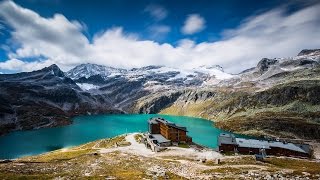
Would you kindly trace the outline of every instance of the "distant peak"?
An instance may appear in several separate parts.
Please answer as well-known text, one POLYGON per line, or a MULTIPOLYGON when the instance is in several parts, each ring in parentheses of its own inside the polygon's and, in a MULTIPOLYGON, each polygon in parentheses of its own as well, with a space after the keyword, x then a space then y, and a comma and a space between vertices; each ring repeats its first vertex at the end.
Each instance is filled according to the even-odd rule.
POLYGON ((313 55, 320 55, 320 49, 305 49, 301 51, 298 55, 299 56, 303 56, 308 55, 312 56, 313 55))
POLYGON ((108 66, 98 64, 86 63, 84 64, 80 64, 73 68, 67 72, 66 71, 66 76, 72 79, 78 79, 82 77, 88 78, 91 76, 99 75, 103 77, 107 77, 111 75, 122 73, 124 73, 127 71, 126 69, 116 68, 108 66))
POLYGON ((54 64, 50 65, 50 66, 43 69, 43 70, 48 71, 52 71, 53 74, 59 77, 64 77, 64 74, 61 70, 56 64, 54 64))
POLYGON ((82 67, 91 66, 92 67, 97 66, 97 67, 101 66, 101 67, 104 65, 100 65, 91 63, 82 63, 84 64, 80 64, 75 67, 82 67))
POLYGON ((103 70, 101 69, 121 70, 126 70, 122 68, 118 68, 110 66, 98 64, 90 63, 82 63, 84 64, 80 64, 74 67, 73 69, 80 69, 85 68, 89 70, 92 69, 90 70, 94 69, 98 69, 103 70))
POLYGON ((134 68, 130 69, 133 71, 140 70, 147 70, 158 69, 163 67, 165 66, 157 65, 148 65, 150 66, 146 66, 139 68, 134 68))
POLYGON ((53 69, 61 69, 55 64, 53 64, 48 67, 46 68, 53 69))
POLYGON ((274 65, 279 62, 278 60, 274 59, 262 58, 264 59, 261 59, 257 65, 257 67, 260 73, 262 73, 266 71, 267 71, 270 66, 274 65))
POLYGON ((218 65, 212 65, 206 66, 208 65, 201 65, 203 66, 199 66, 199 68, 212 69, 216 69, 221 71, 224 72, 224 70, 222 66, 218 65))

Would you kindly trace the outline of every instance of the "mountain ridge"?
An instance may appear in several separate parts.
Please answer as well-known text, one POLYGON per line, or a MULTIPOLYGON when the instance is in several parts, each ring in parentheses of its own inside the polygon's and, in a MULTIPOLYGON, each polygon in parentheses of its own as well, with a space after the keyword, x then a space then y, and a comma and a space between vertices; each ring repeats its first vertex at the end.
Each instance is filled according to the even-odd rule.
POLYGON ((256 136, 265 136, 314 139, 320 139, 320 135, 318 130, 320 127, 320 101, 319 103, 320 69, 319 62, 320 56, 309 51, 313 57, 299 56, 292 58, 267 59, 265 58, 260 61, 257 66, 245 71, 238 76, 214 86, 197 89, 180 90, 180 96, 174 101, 164 101, 165 97, 170 97, 171 93, 159 93, 145 97, 136 103, 134 111, 141 113, 156 113, 180 115, 201 117, 215 121, 215 126, 238 133, 256 136), (154 108, 153 104, 164 104, 163 108, 154 108), (300 63, 307 61, 309 63, 300 63))
POLYGON ((296 129, 298 125, 309 131, 315 132, 314 127, 320 128, 318 115, 320 111, 319 89, 320 73, 320 54, 318 49, 314 50, 302 50, 296 57, 288 58, 261 59, 256 66, 236 75, 226 74, 220 66, 202 66, 189 70, 181 70, 164 66, 149 66, 127 70, 92 64, 83 64, 76 67, 67 72, 62 72, 57 65, 52 65, 41 70, 14 74, 0 74, 0 104, 1 108, 0 115, 1 120, 0 125, 4 132, 23 129, 29 129, 41 127, 49 127, 71 123, 70 118, 75 115, 97 113, 159 113, 196 116, 213 120, 218 127, 243 134, 306 138, 320 138, 319 133, 301 133, 303 129, 296 129), (278 122, 280 127, 292 127, 287 131, 281 133, 272 126, 278 122), (31 112, 40 108, 44 112, 31 112), (258 125, 263 124, 262 129, 258 125), (38 113, 39 117, 35 118, 38 113))
POLYGON ((0 75, 0 129, 2 134, 16 130, 31 129, 43 127, 50 127, 69 124, 72 122, 70 118, 75 115, 91 113, 110 113, 114 112, 121 113, 121 111, 112 107, 106 99, 100 98, 103 96, 95 96, 82 91, 73 80, 65 76, 64 74, 57 65, 53 65, 36 71, 13 74, 0 75))

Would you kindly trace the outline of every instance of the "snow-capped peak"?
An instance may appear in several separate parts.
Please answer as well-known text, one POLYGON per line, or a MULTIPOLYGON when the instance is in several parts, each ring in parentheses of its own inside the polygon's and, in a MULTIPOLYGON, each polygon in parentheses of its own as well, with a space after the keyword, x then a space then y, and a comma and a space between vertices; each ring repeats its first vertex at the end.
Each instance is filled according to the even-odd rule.
MULTIPOLYGON (((99 65, 91 64, 82 64, 65 73, 67 76, 73 79, 78 80, 77 83, 85 83, 98 85, 98 84, 103 86, 105 79, 105 83, 112 82, 112 78, 117 78, 114 80, 125 80, 131 82, 140 81, 145 84, 149 87, 157 84, 157 86, 190 86, 211 85, 219 83, 220 81, 229 79, 235 76, 223 71, 222 67, 217 65, 213 66, 202 66, 195 68, 187 69, 183 69, 171 67, 163 66, 156 66, 152 65, 139 68, 134 68, 129 70, 121 69, 99 65), (97 78, 88 78, 96 75, 100 75, 103 80, 97 83, 97 78), (88 80, 79 79, 84 77, 88 80), (152 85, 148 84, 148 82, 153 82, 152 85)), ((81 88, 86 90, 96 88, 89 86, 80 84, 81 88)))
POLYGON ((320 56, 320 49, 305 49, 301 51, 298 55, 299 56, 320 56))
POLYGON ((229 79, 233 77, 233 75, 229 74, 224 72, 222 67, 218 65, 213 65, 215 66, 201 66, 197 68, 193 68, 194 72, 199 73, 206 74, 212 77, 213 76, 217 79, 222 80, 229 79))
POLYGON ((100 75, 105 78, 106 77, 118 75, 126 72, 127 70, 125 69, 115 68, 107 66, 100 65, 87 63, 88 64, 82 64, 77 66, 66 73, 67 76, 73 79, 78 79, 82 77, 86 77, 87 78, 91 76, 98 75, 100 75))
POLYGON ((221 71, 224 72, 224 69, 219 65, 213 65, 209 66, 205 65, 201 65, 203 66, 199 66, 199 68, 212 69, 216 69, 221 71))

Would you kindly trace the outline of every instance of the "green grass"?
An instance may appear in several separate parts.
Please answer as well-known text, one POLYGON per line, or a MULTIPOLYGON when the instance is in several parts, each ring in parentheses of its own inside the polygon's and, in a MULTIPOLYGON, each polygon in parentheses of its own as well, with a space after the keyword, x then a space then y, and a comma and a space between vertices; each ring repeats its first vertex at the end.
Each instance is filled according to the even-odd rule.
POLYGON ((183 160, 194 161, 195 159, 190 157, 176 156, 160 156, 161 158, 167 161, 174 162, 176 160, 183 160))
POLYGON ((218 167, 220 168, 211 169, 202 171, 202 173, 209 174, 216 173, 231 174, 229 173, 235 174, 239 174, 246 173, 250 170, 259 170, 259 168, 251 168, 253 167, 249 168, 245 167, 240 168, 228 167, 218 167))
POLYGON ((263 135, 280 137, 287 138, 291 138, 314 139, 320 139, 320 133, 316 133, 320 127, 320 123, 314 122, 303 116, 315 116, 320 115, 319 113, 309 113, 305 114, 301 113, 285 112, 261 112, 263 113, 258 113, 253 116, 239 116, 230 118, 223 121, 219 121, 215 123, 215 126, 219 128, 243 134, 257 136, 261 136, 263 135))
POLYGON ((44 180, 48 179, 52 179, 55 177, 51 175, 38 174, 36 175, 32 174, 34 175, 26 175, 14 173, 4 173, 0 172, 0 176, 2 180, 31 180, 44 179, 44 180))
POLYGON ((125 146, 130 145, 130 143, 125 141, 125 136, 121 135, 123 136, 118 136, 111 138, 107 139, 103 139, 95 141, 85 144, 81 146, 78 147, 81 149, 89 149, 94 147, 95 148, 109 148, 113 147, 117 144, 119 146, 125 146))
POLYGON ((180 143, 179 142, 178 147, 183 148, 189 148, 189 145, 185 143, 180 143))
POLYGON ((252 156, 229 156, 234 158, 224 158, 220 159, 220 164, 216 164, 215 161, 209 161, 205 163, 206 165, 213 166, 231 165, 261 165, 261 162, 256 161, 254 157, 252 156))
POLYGON ((116 143, 119 146, 126 146, 130 145, 130 143, 125 141, 125 136, 118 136, 113 138, 107 139, 103 139, 88 143, 75 147, 57 150, 39 155, 37 156, 26 157, 19 159, 22 161, 46 162, 68 160, 79 157, 84 155, 96 153, 98 148, 110 148, 115 146, 116 143))
POLYGON ((40 155, 38 156, 34 156, 22 158, 21 161, 25 161, 42 162, 52 162, 57 161, 70 160, 74 158, 88 154, 91 154, 97 151, 90 149, 81 149, 79 150, 65 150, 67 151, 62 150, 58 150, 40 155))
POLYGON ((281 168, 291 169, 295 171, 296 172, 302 173, 303 172, 307 172, 313 174, 320 174, 320 162, 316 162, 307 160, 299 159, 281 158, 271 157, 273 158, 267 158, 265 162, 276 167, 281 168))
POLYGON ((135 142, 142 143, 143 137, 141 134, 135 134, 134 137, 134 139, 137 141, 135 142))

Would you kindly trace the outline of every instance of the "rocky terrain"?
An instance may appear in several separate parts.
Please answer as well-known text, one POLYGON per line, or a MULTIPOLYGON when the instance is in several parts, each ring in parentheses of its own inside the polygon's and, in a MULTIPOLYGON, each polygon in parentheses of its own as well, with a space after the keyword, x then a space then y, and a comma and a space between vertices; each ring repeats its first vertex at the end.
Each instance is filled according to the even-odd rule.
POLYGON ((55 65, 33 72, 5 75, 0 75, 0 126, 2 133, 13 130, 37 128, 51 126, 62 125, 70 123, 70 117, 80 114, 101 113, 158 113, 193 116, 206 118, 215 121, 217 126, 224 129, 244 134, 259 136, 266 135, 270 136, 309 139, 320 139, 320 93, 320 50, 302 50, 296 57, 286 58, 264 58, 258 62, 257 66, 246 70, 238 74, 228 74, 219 66, 202 66, 191 69, 180 69, 161 66, 148 66, 140 68, 122 69, 92 64, 83 64, 76 67, 67 72, 63 72, 55 65))
POLYGON ((319 97, 320 83, 320 50, 303 50, 298 56, 293 58, 273 59, 262 59, 255 68, 249 69, 230 79, 225 80, 214 86, 207 86, 199 88, 187 88, 173 92, 157 93, 144 97, 137 101, 134 111, 142 113, 157 113, 183 115, 201 117, 213 120, 218 127, 239 133, 259 136, 268 135, 266 136, 311 139, 320 139, 320 101, 319 97), (159 107, 159 104, 164 106, 159 107))
POLYGON ((55 65, 51 66, 38 71, 14 74, 5 74, 0 76, 0 133, 3 134, 15 130, 40 128, 45 127, 49 127, 61 125, 65 125, 71 123, 70 117, 80 114, 93 113, 120 113, 122 112, 116 109, 101 95, 93 95, 83 91, 78 87, 74 81, 64 75, 64 73, 55 65))
POLYGON ((160 92, 164 92, 189 87, 196 87, 205 86, 211 84, 217 84, 222 81, 234 77, 233 75, 224 72, 221 66, 214 66, 210 67, 202 66, 192 69, 184 70, 162 66, 148 66, 140 68, 134 68, 129 70, 123 69, 119 69, 92 64, 83 64, 78 66, 77 66, 66 73, 67 76, 76 82, 79 87, 92 94, 102 94, 107 95, 114 106, 127 112, 130 112, 132 105, 135 101, 148 95, 160 92))
POLYGON ((109 139, 104 139, 71 148, 62 149, 36 156, 31 156, 9 161, 2 161, 0 164, 0 175, 1 179, 81 179, 181 179, 284 179, 320 179, 320 162, 317 160, 313 160, 279 157, 268 157, 264 162, 256 161, 253 156, 222 155, 220 153, 205 149, 196 149, 192 147, 170 147, 163 152, 155 153, 145 147, 145 145, 140 143, 141 134, 130 134, 126 136, 120 136, 109 139))

